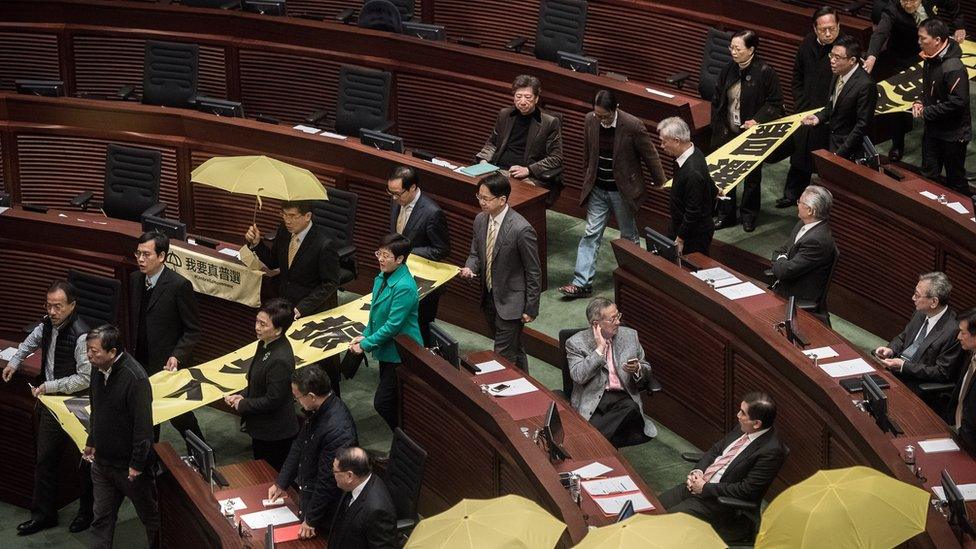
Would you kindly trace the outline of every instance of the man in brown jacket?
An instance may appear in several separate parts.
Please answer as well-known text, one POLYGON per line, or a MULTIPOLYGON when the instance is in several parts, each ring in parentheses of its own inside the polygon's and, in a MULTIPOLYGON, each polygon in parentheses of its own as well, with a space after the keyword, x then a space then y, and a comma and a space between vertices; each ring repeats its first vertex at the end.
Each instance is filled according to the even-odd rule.
POLYGON ((651 173, 654 185, 662 185, 666 180, 659 156, 643 123, 640 119, 619 109, 615 95, 609 90, 599 90, 595 97, 592 111, 586 115, 584 125, 584 175, 579 204, 587 203, 586 229, 579 243, 573 282, 558 289, 563 294, 571 298, 587 297, 591 295, 597 254, 612 209, 621 231, 621 237, 639 243, 636 215, 646 194, 641 161, 651 173))
POLYGON ((560 119, 538 107, 542 85, 537 77, 521 74, 514 81, 512 87, 514 106, 504 108, 500 111, 491 134, 482 149, 476 156, 483 163, 490 163, 506 170, 509 177, 549 189, 547 205, 552 206, 561 190, 562 154, 561 124, 560 119))

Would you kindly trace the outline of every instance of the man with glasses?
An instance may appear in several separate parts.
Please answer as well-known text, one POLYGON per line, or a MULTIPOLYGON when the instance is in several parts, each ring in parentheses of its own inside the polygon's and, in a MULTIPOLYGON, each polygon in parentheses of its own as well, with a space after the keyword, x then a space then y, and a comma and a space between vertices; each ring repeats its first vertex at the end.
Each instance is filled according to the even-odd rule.
POLYGON ((863 149, 863 139, 873 121, 877 100, 877 88, 871 77, 860 65, 861 46, 855 39, 845 35, 836 41, 830 54, 830 64, 833 75, 830 97, 823 109, 816 113, 805 117, 802 122, 805 126, 814 126, 825 125, 829 130, 829 149, 832 153, 852 160, 863 149))
MULTIPOLYGON (((138 270, 132 273, 129 280, 129 336, 134 349, 133 356, 149 376, 164 370, 172 372, 181 366, 189 366, 193 351, 201 335, 196 298, 190 281, 166 266, 170 243, 167 236, 158 232, 147 232, 139 238, 135 254, 138 270)), ((203 435, 193 411, 174 417, 170 422, 183 438, 188 429, 203 440, 203 435)), ((154 426, 154 440, 159 440, 159 426, 154 426)))
POLYGON ((329 378, 321 369, 305 367, 294 371, 291 378, 291 390, 294 398, 306 414, 307 419, 293 442, 286 460, 275 482, 268 489, 268 499, 274 500, 285 495, 287 489, 293 482, 297 485, 299 493, 299 511, 302 521, 299 531, 299 539, 307 539, 326 532, 343 494, 337 485, 332 470, 333 461, 340 448, 358 445, 358 434, 353 418, 345 403, 333 394, 329 378))
POLYGON ((489 330, 494 340, 494 351, 528 372, 528 363, 521 339, 524 324, 532 322, 538 315, 541 290, 541 266, 538 254, 536 231, 523 216, 508 206, 512 186, 506 177, 496 173, 481 179, 476 197, 483 211, 474 219, 472 244, 466 264, 458 274, 463 278, 472 279, 479 278, 481 283, 482 306, 489 330))
MULTIPOLYGON (((418 177, 415 169, 407 166, 396 166, 387 181, 387 194, 392 198, 389 231, 401 234, 411 242, 410 253, 434 261, 444 260, 450 252, 450 240, 447 222, 443 211, 435 201, 427 194, 422 193, 418 185, 418 177)), ((420 328, 425 345, 430 346, 429 324, 435 319, 443 287, 431 292, 421 300, 418 313, 420 328)))
POLYGON ((573 384, 570 404, 616 447, 640 444, 657 435, 656 428, 650 419, 644 415, 640 395, 640 388, 650 377, 650 366, 646 360, 635 330, 620 325, 621 315, 613 301, 600 297, 592 299, 585 311, 589 326, 571 337, 566 344, 567 361, 573 384))
POLYGON ((396 521, 396 509, 384 481, 379 477, 372 474, 369 457, 364 449, 356 447, 340 449, 333 463, 333 470, 338 486, 346 493, 340 503, 329 534, 329 546, 345 549, 393 549, 399 546, 397 538, 396 521))

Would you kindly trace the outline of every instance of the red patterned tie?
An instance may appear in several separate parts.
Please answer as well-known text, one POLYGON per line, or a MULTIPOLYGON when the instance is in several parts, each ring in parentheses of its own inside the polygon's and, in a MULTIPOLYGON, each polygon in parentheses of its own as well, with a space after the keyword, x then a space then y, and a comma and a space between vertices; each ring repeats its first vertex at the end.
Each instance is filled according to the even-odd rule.
POLYGON ((742 448, 749 440, 748 435, 742 435, 726 453, 718 458, 712 465, 708 467, 704 473, 705 482, 707 482, 719 471, 730 463, 737 455, 742 448))

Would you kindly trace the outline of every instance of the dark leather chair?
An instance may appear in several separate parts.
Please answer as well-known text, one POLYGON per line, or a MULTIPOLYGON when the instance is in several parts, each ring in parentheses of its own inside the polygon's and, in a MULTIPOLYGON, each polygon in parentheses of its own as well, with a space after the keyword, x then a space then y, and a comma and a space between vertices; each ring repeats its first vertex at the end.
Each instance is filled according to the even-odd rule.
MULTIPOLYGON (((583 0, 541 0, 534 49, 534 56, 539 59, 558 62, 560 52, 582 55, 587 11, 587 2, 583 0)), ((516 37, 504 47, 519 53, 527 41, 526 37, 516 37)))
POLYGON ((796 300, 796 308, 810 312, 817 317, 829 327, 831 326, 828 309, 828 299, 830 286, 831 286, 840 254, 839 250, 835 245, 834 256, 830 269, 827 283, 823 289, 821 294, 816 301, 806 300, 796 300))
POLYGON ((367 0, 361 9, 357 22, 358 27, 382 31, 397 33, 398 34, 402 32, 402 16, 398 7, 389 0, 367 0))
MULTIPOLYGON (((110 217, 140 222, 144 215, 162 216, 166 205, 159 202, 159 191, 161 168, 161 153, 157 150, 109 144, 106 151, 105 173, 102 210, 110 217)), ((72 199, 71 205, 87 210, 94 195, 94 191, 87 191, 72 199)))
MULTIPOLYGON (((699 94, 701 98, 709 101, 713 98, 718 76, 721 71, 732 59, 729 49, 733 33, 710 28, 707 34, 699 76, 699 94)), ((687 72, 679 72, 669 77, 666 82, 676 85, 678 89, 682 88, 684 83, 691 75, 687 72)))
MULTIPOLYGON (((415 14, 415 0, 388 0, 397 10, 400 16, 400 23, 413 20, 415 14)), ((355 18, 358 25, 364 26, 358 22, 355 8, 348 8, 343 10, 336 15, 335 19, 340 22, 346 24, 351 24, 355 18)), ((371 0, 364 0, 364 8, 371 0)))
MULTIPOLYGON (((190 107, 197 94, 198 79, 199 49, 198 44, 146 40, 143 79, 143 93, 141 101, 145 104, 173 107, 190 107)), ((126 100, 133 96, 135 87, 131 85, 119 89, 119 99, 126 100)))
POLYGON ((424 449, 409 437, 399 427, 394 430, 394 436, 385 477, 385 481, 394 503, 397 513, 397 532, 401 542, 405 541, 419 520, 417 508, 425 467, 425 463, 428 455, 424 449))
POLYGON ((335 118, 335 132, 349 136, 359 136, 361 128, 384 132, 388 131, 394 124, 389 119, 392 76, 391 72, 350 65, 341 65, 339 75, 339 86, 335 118))
MULTIPOLYGON (((577 328, 561 329, 558 334, 558 339, 560 352, 559 357, 559 365, 562 375, 563 388, 554 392, 565 397, 566 401, 571 401, 571 397, 574 385, 569 368, 566 350, 566 344, 569 339, 577 333, 583 330, 590 329, 587 327, 577 328)), ((663 388, 659 381, 651 375, 646 381, 645 390, 651 397, 655 392, 660 392, 663 388)))
POLYGON ((121 282, 116 279, 92 274, 70 268, 66 279, 77 289, 76 304, 76 311, 88 324, 91 329, 106 324, 118 325, 118 315, 119 297, 121 293, 121 282))
POLYGON ((327 191, 329 199, 322 201, 314 201, 312 208, 312 222, 323 229, 334 244, 334 248, 339 257, 340 269, 340 286, 356 279, 358 271, 355 256, 356 249, 353 243, 353 236, 358 198, 357 193, 329 187, 327 191))

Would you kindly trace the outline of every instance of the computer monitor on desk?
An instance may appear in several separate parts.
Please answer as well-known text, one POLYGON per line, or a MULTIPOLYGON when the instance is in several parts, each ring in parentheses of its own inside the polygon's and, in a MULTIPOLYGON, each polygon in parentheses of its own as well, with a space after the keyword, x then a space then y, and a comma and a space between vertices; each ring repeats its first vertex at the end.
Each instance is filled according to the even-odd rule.
POLYGON ((796 300, 795 296, 790 296, 787 301, 783 324, 782 323, 785 334, 789 342, 801 348, 806 348, 809 344, 799 333, 797 328, 796 309, 796 300))
POLYGON ((360 128, 360 140, 362 144, 373 147, 379 150, 386 150, 400 153, 404 153, 404 146, 402 138, 394 135, 372 130, 360 128))
POLYGON ((541 433, 546 443, 551 461, 560 461, 571 457, 562 446, 564 439, 564 432, 560 416, 558 412, 556 402, 551 402, 546 415, 546 419, 541 433))
POLYGON ((210 447, 195 434, 188 429, 184 434, 189 454, 184 460, 190 465, 196 468, 205 482, 209 483, 212 493, 215 484, 222 486, 228 486, 226 479, 217 471, 213 451, 210 447))
POLYGON ((948 522, 955 532, 960 544, 963 544, 966 535, 976 538, 976 530, 968 517, 965 499, 959 488, 952 479, 948 471, 944 469, 941 474, 941 485, 943 489, 948 509, 948 522))
POLYGON ((430 351, 439 356, 456 368, 460 368, 459 351, 459 344, 455 339, 436 323, 432 322, 429 326, 431 341, 430 351))
POLYGON ((869 412, 883 432, 889 432, 896 436, 903 433, 897 424, 890 419, 888 414, 887 397, 883 391, 869 374, 862 374, 862 388, 865 408, 869 412))
POLYGON ((693 271, 700 270, 700 267, 686 260, 679 254, 677 246, 674 240, 656 231, 649 227, 644 227, 645 247, 648 252, 661 257, 681 267, 686 267, 693 271))
POLYGON ((173 239, 185 241, 187 236, 187 229, 185 224, 177 220, 168 219, 150 215, 146 215, 142 217, 142 232, 159 232, 173 239))

